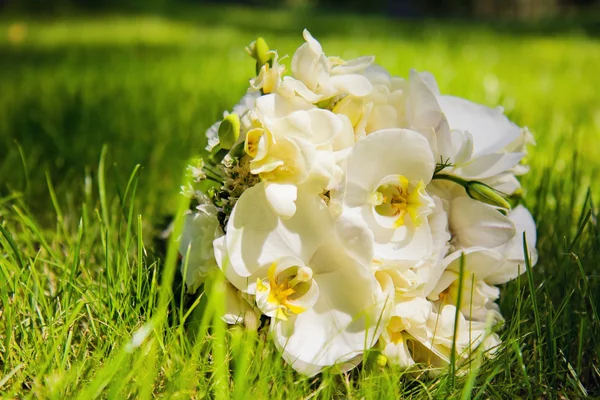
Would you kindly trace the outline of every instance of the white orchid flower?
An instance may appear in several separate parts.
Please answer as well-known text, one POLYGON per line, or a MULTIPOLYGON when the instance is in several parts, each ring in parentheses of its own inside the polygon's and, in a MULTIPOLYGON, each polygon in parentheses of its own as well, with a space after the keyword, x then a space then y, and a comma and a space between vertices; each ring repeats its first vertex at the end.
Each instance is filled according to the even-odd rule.
POLYGON ((537 262, 535 222, 525 207, 519 206, 512 210, 507 218, 492 207, 466 197, 458 197, 451 202, 450 215, 450 229, 453 235, 452 243, 459 250, 447 256, 443 261, 444 268, 430 277, 430 282, 435 282, 435 287, 425 294, 432 300, 440 300, 445 304, 456 304, 458 295, 460 258, 461 254, 465 253, 465 265, 461 311, 472 319, 482 321, 490 311, 499 321, 501 317, 494 302, 499 296, 499 290, 494 285, 506 282, 515 278, 521 273, 525 272, 525 265, 522 238, 524 231, 527 237, 532 265, 537 262))
POLYGON ((504 148, 521 135, 521 129, 504 116, 502 108, 491 108, 471 102, 461 98, 444 95, 439 95, 437 99, 451 129, 467 132, 472 136, 473 152, 470 160, 459 166, 461 171, 456 174, 475 179, 486 178, 496 175, 513 167, 519 162, 525 153, 520 152, 503 152, 504 148))
POLYGON ((490 178, 514 168, 525 155, 520 151, 512 151, 506 147, 521 136, 521 129, 506 118, 501 107, 494 109, 457 97, 440 94, 435 80, 431 74, 410 71, 407 111, 407 119, 410 127, 425 135, 430 140, 437 161, 449 162, 453 165, 451 169, 443 171, 470 179, 485 179, 490 178))
POLYGON ((430 258, 422 265, 417 268, 390 268, 376 271, 376 275, 386 293, 391 293, 394 305, 390 314, 386 319, 387 325, 380 339, 383 354, 391 364, 403 367, 411 367, 415 362, 412 355, 418 337, 425 341, 427 337, 426 324, 432 309, 432 304, 424 298, 431 292, 439 275, 438 271, 444 271, 443 259, 447 252, 450 235, 447 227, 448 223, 446 211, 442 201, 437 197, 433 197, 436 204, 434 212, 428 218, 432 233, 434 250, 430 258))
POLYGON ((432 235, 432 253, 429 258, 424 260, 415 267, 407 267, 403 265, 395 262, 379 263, 375 263, 374 266, 378 280, 391 283, 393 289, 392 293, 395 302, 411 300, 416 297, 426 297, 433 289, 437 280, 445 268, 443 260, 447 253, 450 246, 449 241, 451 237, 448 228, 448 215, 441 199, 436 196, 432 196, 435 203, 434 212, 427 217, 432 235))
POLYGON ((319 193, 336 185, 342 177, 342 172, 335 162, 335 151, 340 150, 340 143, 351 143, 344 136, 352 137, 352 131, 345 117, 299 102, 292 101, 275 94, 260 97, 256 103, 256 125, 245 133, 245 151, 251 157, 250 166, 251 173, 258 175, 266 182, 265 189, 269 203, 278 215, 289 218, 295 214, 295 203, 300 185, 312 193, 319 193), (282 109, 286 112, 281 116, 282 109))
POLYGON ((501 316, 497 310, 494 302, 499 298, 499 289, 486 283, 485 279, 492 274, 500 269, 504 262, 503 255, 497 251, 474 247, 468 249, 455 252, 447 256, 444 260, 446 268, 438 279, 431 278, 437 282, 432 291, 428 294, 428 298, 433 301, 438 301, 443 305, 457 305, 459 298, 459 289, 462 290, 459 308, 462 314, 474 321, 485 321, 490 312, 496 320, 502 320, 501 316), (460 267, 463 254, 464 256, 464 268, 462 278, 462 289, 460 279, 460 267))
POLYGON ((430 317, 432 310, 432 303, 421 297, 416 297, 412 299, 398 302, 394 305, 392 314, 380 339, 380 344, 382 347, 382 354, 387 357, 389 363, 395 365, 407 368, 415 364, 412 354, 414 350, 413 344, 415 337, 419 337, 423 338, 427 337, 427 330, 426 325, 430 317))
POLYGON ((217 208, 211 204, 205 204, 197 207, 197 211, 186 214, 184 225, 181 237, 179 241, 179 251, 183 258, 181 266, 181 271, 184 277, 188 293, 195 293, 198 288, 205 280, 208 273, 217 268, 213 250, 213 241, 224 235, 217 218, 217 208))
POLYGON ((443 368, 450 364, 453 345, 455 342, 455 360, 459 366, 468 360, 475 349, 482 345, 484 353, 488 356, 492 356, 500 343, 499 337, 494 333, 488 334, 489 328, 488 322, 470 321, 466 319, 462 313, 458 312, 458 319, 456 319, 456 307, 452 305, 443 305, 438 312, 432 312, 427 322, 427 338, 417 338, 419 344, 414 346, 413 355, 416 362, 426 362, 434 367, 443 368), (457 322, 456 337, 454 336, 455 328, 455 321, 457 322))
POLYGON ((373 88, 368 95, 359 97, 348 95, 339 100, 332 109, 333 112, 346 115, 351 122, 355 132, 356 140, 373 132, 384 129, 406 127, 405 116, 405 83, 404 79, 392 76, 383 68, 377 65, 372 65, 364 71, 364 75, 371 83, 373 88))
MULTIPOLYGON (((379 337, 382 328, 379 321, 384 310, 385 298, 382 289, 367 265, 359 261, 372 258, 372 247, 363 242, 360 246, 365 253, 360 259, 355 259, 336 236, 334 224, 326 205, 318 195, 298 192, 296 213, 290 218, 282 219, 269 206, 263 182, 245 191, 234 208, 228 223, 226 238, 215 241, 215 257, 230 282, 243 292, 256 296, 257 306, 266 315, 271 316, 271 329, 276 345, 286 361, 303 374, 314 375, 326 367, 352 360, 374 344, 379 337)), ((369 235, 359 235, 365 241, 369 235)))
POLYGON ((281 92, 287 95, 298 95, 311 103, 315 103, 342 94, 347 94, 358 97, 366 95, 372 91, 372 86, 368 79, 361 74, 373 61, 374 57, 362 57, 355 60, 345 61, 336 57, 326 57, 319 42, 305 29, 303 35, 306 42, 298 48, 292 59, 292 77, 284 77, 281 92))
POLYGON ((389 261, 404 262, 413 267, 430 257, 433 250, 431 233, 427 217, 434 211, 434 201, 427 193, 426 188, 432 177, 435 165, 428 142, 418 133, 401 129, 390 129, 376 132, 358 141, 346 160, 346 182, 337 190, 332 191, 332 202, 338 202, 342 205, 340 218, 352 220, 367 227, 372 234, 374 242, 375 262, 384 264, 389 261))
POLYGON ((460 311, 456 320, 456 307, 452 305, 441 305, 437 311, 432 303, 422 298, 416 298, 413 300, 397 304, 394 313, 380 339, 380 344, 383 353, 391 364, 407 368, 412 366, 416 363, 422 363, 430 367, 430 373, 435 374, 443 369, 450 363, 454 338, 455 319, 458 325, 455 343, 455 360, 459 366, 469 359, 476 348, 483 345, 483 350, 487 356, 492 356, 500 343, 499 337, 493 333, 488 334, 489 329, 488 322, 468 321, 460 311))
MULTIPOLYGON (((522 158, 519 163, 510 169, 489 178, 481 179, 482 182, 507 195, 520 194, 522 191, 521 185, 516 176, 523 175, 529 171, 529 167, 526 163, 525 158, 522 158)), ((511 143, 504 148, 504 151, 508 152, 525 154, 529 145, 535 145, 535 141, 530 131, 526 128, 521 128, 521 135, 511 143)))

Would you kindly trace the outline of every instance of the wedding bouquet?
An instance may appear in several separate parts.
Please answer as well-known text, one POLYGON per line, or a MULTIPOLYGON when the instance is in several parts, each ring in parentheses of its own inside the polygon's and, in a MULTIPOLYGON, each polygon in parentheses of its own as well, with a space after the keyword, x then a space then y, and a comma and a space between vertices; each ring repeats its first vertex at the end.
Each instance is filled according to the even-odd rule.
POLYGON ((195 161, 189 168, 191 180, 182 190, 193 202, 180 239, 181 267, 188 293, 195 293, 212 270, 221 271, 227 281, 225 322, 255 329, 267 324, 273 341, 287 363, 299 372, 311 376, 334 364, 346 369, 359 363, 366 350, 380 351, 379 361, 403 367, 419 364, 435 372, 453 361, 459 366, 470 360, 475 348, 491 356, 501 342, 493 328, 504 320, 495 301, 500 297, 497 285, 515 278, 537 262, 535 221, 520 201, 522 190, 517 177, 529 170, 523 161, 527 145, 533 142, 530 132, 506 119, 501 108, 491 108, 441 93, 432 74, 410 71, 408 78, 394 77, 370 57, 347 60, 325 55, 319 42, 304 30, 304 42, 291 58, 291 76, 279 57, 260 37, 246 49, 256 61, 256 77, 250 80, 248 92, 235 107, 207 131, 209 156, 195 161))

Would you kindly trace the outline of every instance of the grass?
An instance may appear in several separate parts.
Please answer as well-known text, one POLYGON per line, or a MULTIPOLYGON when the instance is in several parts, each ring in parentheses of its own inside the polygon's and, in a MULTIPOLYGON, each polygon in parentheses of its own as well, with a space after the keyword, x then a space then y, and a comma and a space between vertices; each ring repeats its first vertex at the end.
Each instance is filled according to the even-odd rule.
POLYGON ((600 42, 575 31, 551 37, 530 32, 515 34, 489 26, 423 21, 394 21, 373 17, 312 15, 303 12, 261 11, 238 8, 200 8, 161 17, 150 15, 69 16, 51 19, 3 16, 0 22, 0 392, 7 398, 143 398, 163 396, 173 398, 478 398, 577 398, 600 395, 600 228, 597 221, 600 163, 600 94, 596 86, 600 55, 600 42), (369 363, 345 376, 328 373, 308 380, 284 365, 264 336, 224 327, 215 316, 222 304, 218 277, 209 283, 210 296, 183 300, 179 291, 176 252, 152 240, 169 216, 183 206, 178 191, 186 158, 203 152, 203 131, 243 94, 254 67, 242 48, 259 34, 285 55, 301 44, 301 29, 306 26, 321 41, 326 51, 346 58, 369 53, 394 73, 406 76, 410 67, 434 72, 442 91, 490 105, 502 104, 513 121, 530 127, 538 142, 529 155, 531 173, 524 177, 525 201, 538 222, 540 262, 502 290, 500 305, 507 324, 500 333, 505 345, 494 360, 474 363, 466 375, 414 380, 414 375, 369 363))

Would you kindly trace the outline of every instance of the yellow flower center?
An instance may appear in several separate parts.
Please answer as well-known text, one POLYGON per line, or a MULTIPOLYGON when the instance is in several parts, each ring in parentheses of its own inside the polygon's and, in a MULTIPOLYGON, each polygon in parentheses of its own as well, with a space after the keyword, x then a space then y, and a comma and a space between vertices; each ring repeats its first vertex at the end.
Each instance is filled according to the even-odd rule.
POLYGON ((375 207, 376 212, 381 216, 396 217, 395 227, 399 227, 404 225, 406 216, 411 218, 414 225, 418 226, 422 223, 422 219, 419 214, 419 210, 424 204, 421 199, 422 192, 425 187, 424 183, 421 181, 411 190, 409 180, 403 176, 399 176, 397 183, 388 183, 380 185, 371 196, 371 202, 375 207))
POLYGON ((261 128, 255 128, 248 131, 246 135, 246 140, 244 145, 244 149, 247 154, 253 158, 257 156, 259 148, 259 143, 261 139, 266 133, 265 129, 261 128))
POLYGON ((452 285, 449 286, 449 287, 442 291, 439 295, 439 299, 440 303, 445 304, 451 304, 452 302, 453 297, 454 293, 450 293, 456 291, 452 290, 452 285))
POLYGON ((276 274, 277 263, 275 262, 270 265, 267 278, 269 283, 269 288, 259 279, 257 279, 257 290, 263 292, 268 292, 267 302, 279 308, 276 315, 277 319, 287 320, 287 315, 294 314, 299 314, 307 310, 292 303, 292 302, 307 293, 312 282, 312 270, 307 267, 291 266, 280 273, 276 274))

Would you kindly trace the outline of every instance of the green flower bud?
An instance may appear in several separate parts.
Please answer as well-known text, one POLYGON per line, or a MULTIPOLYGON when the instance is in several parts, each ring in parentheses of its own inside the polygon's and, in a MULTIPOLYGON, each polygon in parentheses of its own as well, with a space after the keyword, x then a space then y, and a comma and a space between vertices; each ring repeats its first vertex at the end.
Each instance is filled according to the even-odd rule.
POLYGON ((261 66, 269 62, 271 57, 269 53, 270 50, 265 40, 261 37, 258 37, 255 43, 255 57, 257 61, 261 64, 261 66))
POLYGON ((224 118, 219 127, 218 133, 220 144, 220 149, 231 149, 234 145, 239 137, 240 131, 240 122, 239 117, 235 114, 230 114, 224 118))
POLYGON ((246 49, 249 54, 257 61, 256 66, 256 73, 258 74, 260 70, 263 65, 271 62, 271 55, 269 52, 270 50, 266 42, 262 37, 258 37, 255 41, 250 44, 246 49))
POLYGON ((378 354, 376 358, 376 363, 381 367, 385 367, 387 363, 388 360, 386 356, 382 354, 378 354))
POLYGON ((497 191, 489 186, 481 182, 475 181, 469 181, 465 187, 467 193, 470 197, 474 199, 490 205, 499 207, 504 208, 510 210, 511 207, 507 200, 497 191))

